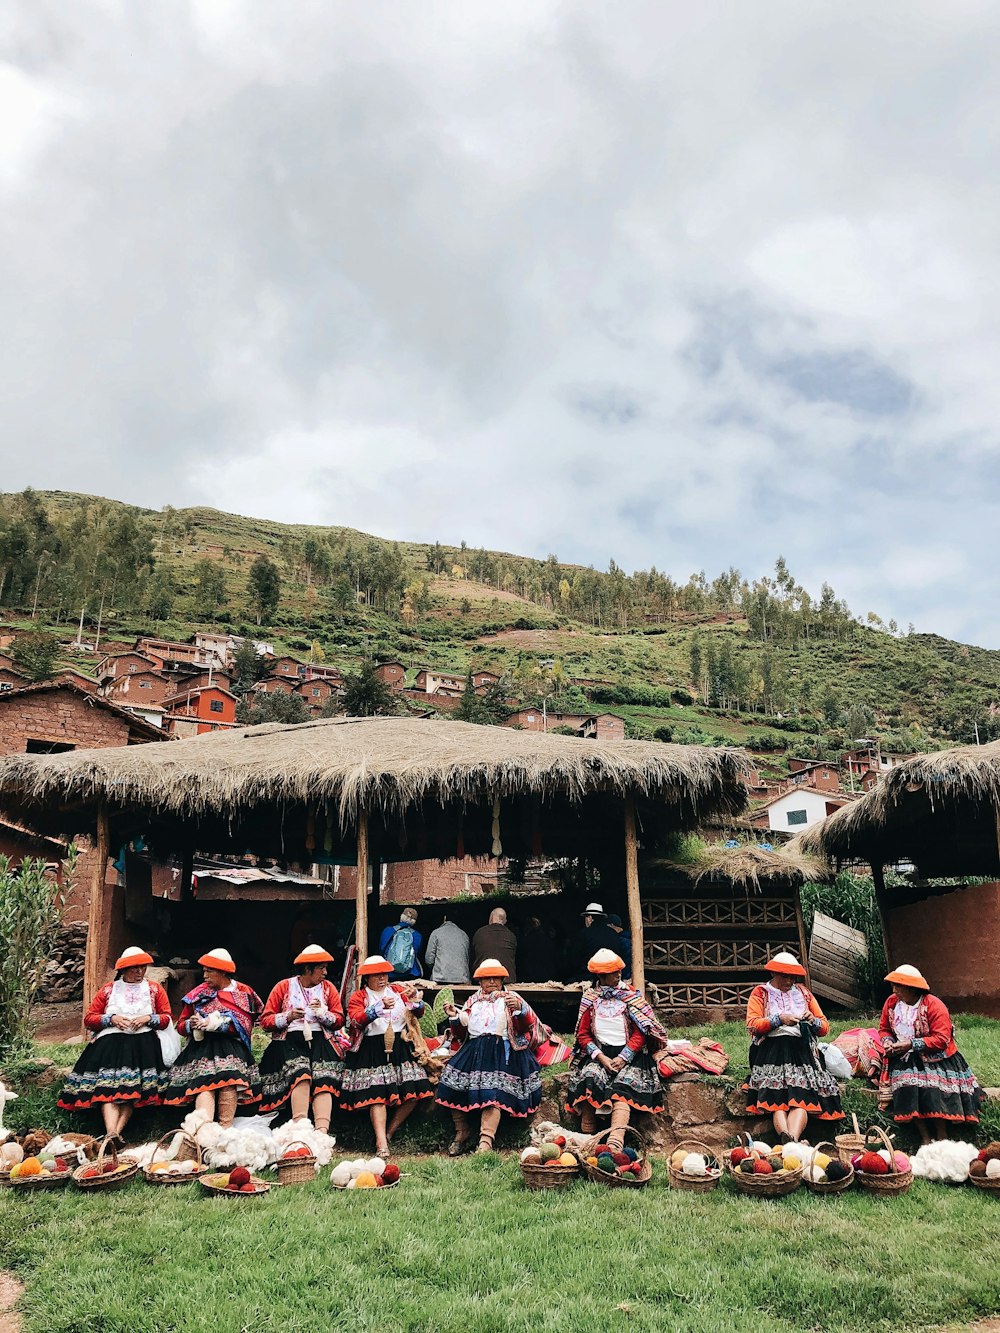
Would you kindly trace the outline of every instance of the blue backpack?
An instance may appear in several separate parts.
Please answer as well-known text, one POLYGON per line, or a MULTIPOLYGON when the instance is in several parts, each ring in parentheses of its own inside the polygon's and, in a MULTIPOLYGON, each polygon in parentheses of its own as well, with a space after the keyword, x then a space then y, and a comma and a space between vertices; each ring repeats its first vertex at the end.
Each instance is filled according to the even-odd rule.
POLYGON ((385 957, 392 966, 393 973, 402 974, 411 974, 415 971, 416 957, 414 945, 414 931, 410 926, 401 925, 396 927, 387 949, 385 957))

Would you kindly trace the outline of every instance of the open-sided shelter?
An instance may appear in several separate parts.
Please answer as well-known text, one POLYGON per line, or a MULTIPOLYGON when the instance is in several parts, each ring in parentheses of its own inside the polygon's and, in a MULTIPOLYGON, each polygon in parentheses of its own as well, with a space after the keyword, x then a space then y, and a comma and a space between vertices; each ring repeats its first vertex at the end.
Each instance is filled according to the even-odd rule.
MULTIPOLYGON (((369 867, 377 862, 466 855, 577 857, 617 869, 626 886, 637 966, 634 976, 642 982, 642 925, 638 876, 638 835, 651 842, 666 832, 737 814, 746 803, 745 760, 740 751, 632 741, 610 743, 435 720, 374 717, 235 729, 167 745, 14 757, 0 761, 0 804, 44 834, 92 834, 105 855, 139 838, 156 855, 251 853, 303 865, 322 861, 357 864, 359 884, 369 882, 369 867)), ((109 964, 109 916, 102 877, 92 890, 87 965, 88 994, 103 980, 109 964)), ((368 894, 356 894, 356 939, 362 951, 368 946, 368 894)))
POLYGON ((801 834, 790 845, 793 849, 822 856, 839 865, 865 861, 870 865, 881 915, 886 952, 891 963, 908 962, 925 967, 937 993, 952 1001, 990 1013, 1000 1013, 1000 979, 995 964, 995 940, 1000 930, 1000 741, 919 755, 896 766, 864 797, 801 834), (884 867, 904 863, 915 871, 905 885, 886 890, 884 867), (983 877, 991 882, 965 888, 953 882, 961 877, 983 877))

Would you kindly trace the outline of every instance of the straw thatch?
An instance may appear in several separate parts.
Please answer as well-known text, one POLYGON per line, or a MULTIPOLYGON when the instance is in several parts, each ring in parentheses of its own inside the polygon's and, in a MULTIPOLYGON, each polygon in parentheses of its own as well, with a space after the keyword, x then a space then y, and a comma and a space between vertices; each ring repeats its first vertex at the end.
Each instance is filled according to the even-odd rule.
POLYGON ((997 812, 1000 808, 1000 741, 981 746, 968 746, 918 756, 891 769, 879 784, 859 800, 802 833, 788 845, 797 853, 821 855, 839 863, 860 860, 883 865, 909 859, 926 877, 995 874, 999 868, 997 812))
POLYGON ((668 859, 648 862, 652 866, 661 866, 685 875, 696 884, 706 879, 719 882, 727 882, 747 890, 760 891, 761 881, 800 885, 807 882, 821 881, 829 877, 829 867, 822 858, 787 846, 769 850, 757 844, 750 843, 728 848, 718 844, 708 844, 697 860, 690 863, 673 862, 668 859))
POLYGON ((380 814, 385 822, 406 820, 415 810, 430 819, 434 808, 532 797, 547 803, 579 803, 597 795, 619 797, 630 794, 648 803, 684 809, 678 825, 689 826, 699 817, 737 813, 745 803, 746 760, 740 751, 631 741, 604 742, 427 719, 377 717, 361 719, 332 719, 291 726, 275 724, 224 731, 167 745, 125 747, 39 756, 9 756, 0 761, 0 803, 38 827, 69 832, 86 828, 94 820, 97 804, 155 822, 188 820, 203 825, 222 820, 237 831, 262 821, 277 808, 302 807, 325 811, 346 831, 361 809, 380 814))

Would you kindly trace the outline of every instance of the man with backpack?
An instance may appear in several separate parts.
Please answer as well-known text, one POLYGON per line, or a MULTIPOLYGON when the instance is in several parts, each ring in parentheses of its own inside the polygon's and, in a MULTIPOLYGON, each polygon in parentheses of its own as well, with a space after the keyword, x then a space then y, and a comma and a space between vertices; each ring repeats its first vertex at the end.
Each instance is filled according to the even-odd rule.
POLYGON ((423 975, 418 955, 423 945, 423 938, 416 929, 417 913, 413 907, 405 907, 401 913, 399 923, 385 928, 380 936, 380 953, 392 966, 390 981, 410 981, 423 975))

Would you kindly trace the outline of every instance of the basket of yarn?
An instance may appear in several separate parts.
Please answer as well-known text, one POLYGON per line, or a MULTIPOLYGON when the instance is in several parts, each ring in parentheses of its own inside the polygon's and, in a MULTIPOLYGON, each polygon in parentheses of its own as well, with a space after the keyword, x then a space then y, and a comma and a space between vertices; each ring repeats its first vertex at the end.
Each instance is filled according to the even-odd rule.
POLYGON ((853 1185, 855 1178, 854 1168, 849 1164, 845 1165, 840 1159, 839 1154, 834 1144, 824 1141, 817 1144, 809 1162, 803 1164, 803 1181, 807 1190, 815 1194, 824 1195, 838 1194, 847 1190, 853 1185), (828 1153, 822 1150, 829 1149, 828 1153))
POLYGON ((207 1194, 221 1196, 252 1197, 266 1194, 271 1188, 271 1184, 252 1175, 248 1168, 237 1166, 226 1172, 203 1175, 199 1182, 202 1188, 207 1194))
POLYGON ((836 1135, 834 1141, 836 1149, 842 1163, 846 1166, 851 1167, 854 1156, 864 1151, 865 1143, 865 1136, 861 1133, 857 1115, 852 1113, 854 1132, 836 1135))
POLYGON ((278 1184, 282 1186, 307 1182, 315 1179, 315 1169, 317 1160, 307 1144, 300 1140, 291 1140, 285 1148, 281 1158, 273 1165, 278 1184))
POLYGON ((68 1184, 71 1177, 70 1165, 64 1158, 49 1154, 43 1148, 36 1155, 24 1156, 23 1149, 18 1144, 4 1144, 5 1155, 0 1160, 4 1165, 5 1179, 0 1183, 25 1193, 41 1190, 58 1189, 68 1184))
POLYGON ((549 1142, 525 1148, 520 1155, 520 1167, 523 1181, 527 1188, 538 1190, 564 1188, 580 1176, 580 1160, 572 1153, 567 1150, 565 1136, 557 1135, 549 1142))
POLYGON ((752 1141, 745 1146, 739 1145, 726 1154, 729 1177, 736 1190, 753 1197, 768 1198, 784 1197, 797 1189, 803 1181, 803 1167, 801 1161, 790 1154, 786 1162, 781 1148, 773 1148, 761 1141, 752 1141))
POLYGON ((148 1163, 141 1168, 144 1180, 153 1185, 162 1186, 182 1184, 198 1178, 208 1170, 203 1160, 201 1148, 194 1138, 183 1131, 170 1130, 158 1140, 148 1163), (170 1156, 160 1156, 160 1150, 166 1145, 172 1145, 166 1149, 170 1156))
POLYGON ((968 1182, 980 1190, 1000 1196, 1000 1141, 995 1141, 986 1146, 969 1165, 968 1182))
POLYGON ((715 1153, 705 1144, 695 1140, 682 1140, 675 1146, 668 1159, 668 1173, 669 1183, 672 1188, 705 1194, 716 1188, 722 1176, 721 1164, 715 1153))
POLYGON ((119 1159, 116 1149, 112 1145, 114 1141, 119 1141, 116 1136, 107 1136, 101 1140, 97 1157, 93 1163, 78 1167, 72 1174, 74 1186, 79 1189, 91 1192, 109 1192, 122 1188, 138 1174, 140 1167, 138 1162, 119 1159))
POLYGON ((590 1180, 612 1188, 636 1189, 648 1184, 652 1176, 652 1164, 649 1158, 643 1136, 631 1126, 625 1126, 621 1150, 614 1150, 608 1141, 615 1131, 608 1129, 591 1141, 587 1155, 580 1163, 583 1174, 590 1180))
POLYGON ((879 1126, 872 1126, 867 1132, 863 1151, 854 1163, 860 1186, 872 1193, 887 1197, 902 1194, 909 1190, 913 1182, 913 1174, 909 1160, 904 1154, 895 1152, 888 1136, 879 1126), (870 1148, 870 1141, 881 1141, 882 1147, 878 1149, 870 1148))
POLYGON ((400 1174, 398 1166, 376 1157, 371 1159, 359 1159, 352 1161, 342 1161, 331 1170, 330 1181, 332 1187, 339 1190, 383 1190, 395 1187, 399 1184, 400 1174))

